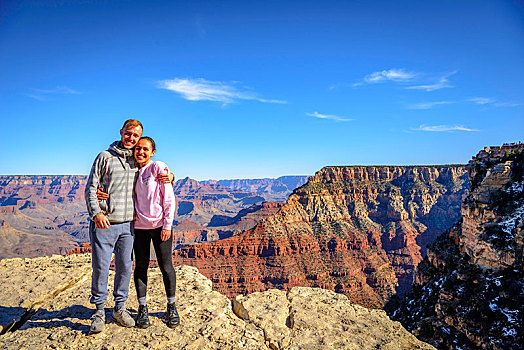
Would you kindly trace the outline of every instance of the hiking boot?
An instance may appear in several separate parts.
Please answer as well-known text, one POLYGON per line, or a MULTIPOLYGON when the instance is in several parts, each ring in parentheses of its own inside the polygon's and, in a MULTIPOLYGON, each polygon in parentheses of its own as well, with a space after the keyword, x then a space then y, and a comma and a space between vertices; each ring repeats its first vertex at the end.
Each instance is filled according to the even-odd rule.
POLYGON ((126 306, 123 306, 118 309, 114 308, 113 310, 113 314, 112 315, 115 321, 120 325, 124 327, 133 327, 135 326, 135 322, 133 318, 131 316, 129 312, 125 307, 126 306))
POLYGON ((101 309, 103 310, 96 310, 96 311, 91 318, 92 322, 90 328, 89 334, 93 334, 102 332, 104 330, 105 326, 105 310, 101 309))
POLYGON ((171 304, 167 304, 167 314, 166 312, 167 323, 168 327, 173 328, 174 328, 179 325, 180 321, 180 319, 174 302, 171 304))
POLYGON ((138 312, 136 319, 136 327, 141 328, 146 328, 150 326, 150 323, 148 315, 148 310, 146 305, 139 305, 138 312))

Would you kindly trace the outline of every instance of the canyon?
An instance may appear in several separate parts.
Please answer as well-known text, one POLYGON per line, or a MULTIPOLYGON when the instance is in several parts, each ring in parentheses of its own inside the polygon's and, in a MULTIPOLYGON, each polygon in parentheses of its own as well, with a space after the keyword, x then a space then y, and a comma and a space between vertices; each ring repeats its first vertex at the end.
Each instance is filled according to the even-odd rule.
MULTIPOLYGON (((90 248, 84 244, 88 241, 88 220, 84 197, 86 176, 74 175, 0 175, 0 259, 10 257, 32 257, 73 252, 87 252, 90 248)), ((264 204, 265 198, 279 198, 290 193, 289 189, 271 185, 272 181, 280 184, 282 180, 270 179, 262 179, 266 186, 262 196, 256 193, 215 184, 200 183, 190 178, 184 178, 175 182, 174 189, 178 204, 176 221, 173 230, 177 236, 176 247, 181 247, 194 243, 210 241, 232 236, 255 225, 259 219, 275 212, 281 204, 277 202, 264 204), (278 192, 272 195, 271 188, 278 188, 278 192)), ((245 181, 258 182, 257 178, 245 181)))
POLYGON ((320 287, 345 294, 353 302, 368 307, 380 308, 394 292, 402 294, 410 288, 416 267, 425 254, 426 245, 455 223, 460 216, 460 203, 469 184, 465 166, 343 166, 323 168, 289 196, 286 202, 278 212, 261 220, 252 229, 222 240, 183 247, 173 253, 174 263, 195 266, 213 282, 213 288, 231 298, 239 294, 247 294, 274 288, 286 290, 296 286, 320 287))
POLYGON ((84 198, 84 192, 86 177, 73 175, 69 176, 32 176, 28 175, 12 176, 0 175, 0 258, 21 256, 26 257, 31 257, 55 254, 64 254, 79 244, 88 240, 88 221, 84 198))
MULTIPOLYGON (((175 236, 174 262, 197 266, 201 272, 212 280, 216 289, 229 297, 274 288, 287 289, 297 286, 321 287, 346 294, 355 302, 368 307, 381 307, 393 293, 403 294, 411 285, 415 268, 425 255, 425 246, 457 220, 460 214, 460 201, 469 183, 464 166, 325 167, 291 194, 286 203, 264 202, 264 198, 255 192, 245 192, 244 188, 269 194, 268 187, 281 189, 282 177, 273 187, 268 179, 223 182, 227 187, 214 183, 200 183, 189 178, 178 180, 173 187, 178 200, 177 221, 173 229, 175 236)), ((3 242, 0 258, 18 256, 30 257, 60 253, 85 253, 91 251, 87 239, 87 215, 84 208, 85 177, 4 177, 1 183, 2 210, 0 232, 3 242), (32 229, 45 219, 44 230, 39 237, 32 229), (45 217, 35 215, 48 205, 45 217), (21 236, 26 239, 12 239, 21 236)), ((291 177, 291 185, 300 183, 305 177, 291 177)))
POLYGON ((270 178, 254 179, 242 179, 220 180, 209 180, 200 182, 203 184, 217 184, 232 190, 238 190, 255 193, 263 197, 266 202, 285 202, 289 194, 295 189, 307 182, 309 176, 282 176, 275 179, 270 178))
POLYGON ((388 313, 421 339, 431 343, 441 349, 457 348, 508 349, 521 349, 524 342, 524 258, 524 143, 484 148, 467 165, 471 188, 461 207, 462 218, 449 230, 438 237, 428 251, 427 256, 417 269, 414 288, 403 298, 394 298, 385 306, 388 313))
POLYGON ((277 202, 262 202, 241 210, 233 217, 225 215, 214 215, 211 220, 205 227, 186 219, 179 222, 172 230, 174 234, 174 249, 176 250, 188 245, 214 241, 230 237, 252 228, 263 218, 275 214, 283 205, 283 203, 277 202))
MULTIPOLYGON (((273 197, 268 189, 263 196, 258 193, 235 187, 226 187, 214 182, 209 183, 205 181, 199 182, 189 178, 176 181, 174 191, 177 198, 177 206, 176 221, 172 230, 174 234, 174 248, 178 249, 187 245, 214 241, 230 237, 252 227, 262 218, 274 213, 281 207, 282 203, 276 202, 265 202, 266 198, 280 198, 281 190, 273 197)), ((275 179, 264 179, 264 183, 275 181, 275 179)), ((258 181, 255 179, 246 179, 245 181, 258 181)))
MULTIPOLYGON (((419 166, 331 166, 323 168, 292 191, 284 203, 267 201, 280 198, 281 184, 267 184, 268 179, 195 181, 189 178, 178 180, 174 187, 179 203, 173 256, 179 278, 177 294, 188 306, 180 310, 191 326, 174 339, 162 327, 161 320, 154 320, 155 331, 139 338, 109 323, 112 335, 107 338, 84 339, 89 320, 79 314, 87 312, 88 306, 70 306, 73 299, 88 291, 87 284, 81 293, 72 291, 50 303, 40 316, 15 333, 0 336, 0 344, 7 348, 49 346, 65 340, 80 348, 118 344, 125 347, 121 339, 155 348, 169 346, 271 348, 339 348, 343 346, 358 348, 452 348, 519 349, 523 342, 524 266, 524 143, 484 148, 465 165, 419 166), (384 308, 390 317, 403 325, 393 322, 379 308, 384 308), (403 327, 414 334, 421 342, 411 337, 403 327), (56 335, 45 332, 54 326, 56 335)), ((31 307, 30 300, 65 276, 83 275, 81 285, 89 275, 89 244, 85 244, 86 217, 83 196, 84 176, 0 176, 0 257, 47 255, 71 250, 75 255, 29 259, 5 259, 0 262, 0 274, 9 283, 3 283, 5 297, 0 306, 5 322, 31 307), (15 293, 8 292, 11 282, 26 285, 15 293)), ((153 295, 163 293, 159 270, 153 270, 153 295)), ((153 308, 162 310, 161 296, 152 300, 153 308)), ((300 184, 304 177, 289 177, 290 184, 300 184)))

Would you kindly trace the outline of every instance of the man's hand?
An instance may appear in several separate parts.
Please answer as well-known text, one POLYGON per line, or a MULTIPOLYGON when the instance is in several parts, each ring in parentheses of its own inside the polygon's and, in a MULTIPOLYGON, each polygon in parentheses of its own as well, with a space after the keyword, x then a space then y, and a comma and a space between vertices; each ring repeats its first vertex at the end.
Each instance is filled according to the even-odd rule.
POLYGON ((174 174, 169 171, 167 167, 163 170, 166 171, 166 174, 158 174, 157 177, 158 180, 163 183, 170 183, 174 181, 174 174))
POLYGON ((98 201, 107 200, 109 197, 108 193, 104 192, 102 188, 98 188, 96 194, 98 201))
POLYGON ((162 229, 161 234, 161 240, 164 241, 168 240, 171 236, 171 230, 168 230, 162 229))
POLYGON ((110 223, 106 216, 103 214, 98 214, 94 219, 95 224, 97 229, 108 229, 110 225, 110 223))

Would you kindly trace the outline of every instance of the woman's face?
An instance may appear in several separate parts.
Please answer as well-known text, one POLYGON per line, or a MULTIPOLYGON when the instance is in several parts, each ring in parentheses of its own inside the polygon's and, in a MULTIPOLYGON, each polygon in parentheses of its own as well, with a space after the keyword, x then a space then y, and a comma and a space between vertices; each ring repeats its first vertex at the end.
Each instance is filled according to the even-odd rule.
POLYGON ((136 160, 140 167, 142 167, 148 164, 151 158, 155 153, 150 142, 146 139, 142 139, 136 144, 134 154, 136 160))

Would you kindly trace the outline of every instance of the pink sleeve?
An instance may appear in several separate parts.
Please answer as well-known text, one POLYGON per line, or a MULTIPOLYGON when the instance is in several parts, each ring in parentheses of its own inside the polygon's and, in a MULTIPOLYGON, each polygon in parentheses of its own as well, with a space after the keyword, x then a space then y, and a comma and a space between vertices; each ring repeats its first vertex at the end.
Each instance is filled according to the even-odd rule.
MULTIPOLYGON (((176 205, 174 191, 171 183, 163 183, 159 182, 161 197, 162 197, 163 219, 163 229, 167 230, 171 230, 175 212, 175 207, 176 205)), ((156 172, 155 177, 161 173, 167 173, 164 168, 168 167, 164 164, 160 164, 156 163, 155 172, 156 172)))

